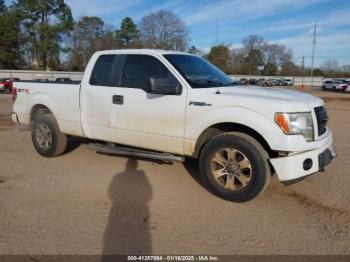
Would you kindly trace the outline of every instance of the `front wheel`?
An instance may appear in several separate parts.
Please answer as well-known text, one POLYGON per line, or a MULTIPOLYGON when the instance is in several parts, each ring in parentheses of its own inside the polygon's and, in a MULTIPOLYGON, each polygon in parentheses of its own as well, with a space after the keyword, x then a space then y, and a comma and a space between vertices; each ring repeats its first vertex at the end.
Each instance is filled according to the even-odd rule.
POLYGON ((63 154, 67 146, 67 136, 61 133, 56 120, 52 114, 40 114, 35 117, 32 126, 32 141, 35 148, 38 153, 45 157, 54 157, 63 154))
POLYGON ((199 162, 201 177, 205 185, 215 194, 224 199, 235 202, 243 202, 248 201, 256 197, 260 194, 267 188, 271 174, 270 168, 268 162, 268 154, 260 144, 253 138, 243 133, 233 132, 218 135, 209 141, 204 147, 201 153, 199 162))

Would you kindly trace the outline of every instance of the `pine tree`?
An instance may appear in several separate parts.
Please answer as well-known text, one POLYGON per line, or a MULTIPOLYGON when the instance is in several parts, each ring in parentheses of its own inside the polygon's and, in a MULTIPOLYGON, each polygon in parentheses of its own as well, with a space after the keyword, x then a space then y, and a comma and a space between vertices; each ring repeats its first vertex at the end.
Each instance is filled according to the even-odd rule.
POLYGON ((0 69, 21 69, 23 66, 23 61, 21 51, 21 46, 23 42, 23 38, 20 29, 20 19, 17 12, 16 12, 10 8, 7 8, 3 0, 0 0, 0 69))
POLYGON ((142 46, 140 40, 140 32, 137 27, 137 26, 130 17, 126 17, 122 20, 121 24, 120 29, 116 31, 116 39, 121 48, 141 48, 142 46))
POLYGON ((49 0, 45 1, 39 0, 18 0, 14 5, 14 9, 20 14, 24 32, 28 37, 31 50, 32 56, 38 63, 38 68, 46 70, 50 64, 53 67, 57 67, 59 63, 59 54, 63 49, 61 45, 62 41, 62 37, 69 34, 73 27, 73 20, 71 10, 64 2, 64 0, 49 0))
POLYGON ((0 0, 0 15, 4 13, 7 9, 6 5, 5 4, 4 0, 0 0))

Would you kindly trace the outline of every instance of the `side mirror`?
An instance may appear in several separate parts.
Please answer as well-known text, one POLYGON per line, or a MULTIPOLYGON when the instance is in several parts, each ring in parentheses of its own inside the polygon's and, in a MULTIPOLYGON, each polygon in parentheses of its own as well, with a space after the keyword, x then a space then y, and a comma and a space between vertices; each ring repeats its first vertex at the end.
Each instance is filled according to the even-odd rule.
POLYGON ((148 92, 151 93, 155 94, 172 95, 180 95, 182 92, 182 86, 178 83, 171 81, 167 78, 163 77, 151 77, 149 78, 148 87, 148 92))

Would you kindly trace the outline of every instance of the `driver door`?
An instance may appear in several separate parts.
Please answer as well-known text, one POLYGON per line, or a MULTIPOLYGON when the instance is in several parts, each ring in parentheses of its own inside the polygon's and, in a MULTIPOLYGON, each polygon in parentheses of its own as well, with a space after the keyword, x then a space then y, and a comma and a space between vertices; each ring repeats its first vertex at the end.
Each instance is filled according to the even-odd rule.
POLYGON ((178 95, 152 94, 148 91, 149 79, 153 77, 160 77, 169 79, 169 81, 178 81, 167 67, 161 62, 159 58, 154 56, 141 54, 131 54, 126 56, 119 86, 113 89, 113 98, 111 98, 111 134, 114 142, 149 149, 178 154, 183 154, 187 89, 183 88, 182 93, 178 95))

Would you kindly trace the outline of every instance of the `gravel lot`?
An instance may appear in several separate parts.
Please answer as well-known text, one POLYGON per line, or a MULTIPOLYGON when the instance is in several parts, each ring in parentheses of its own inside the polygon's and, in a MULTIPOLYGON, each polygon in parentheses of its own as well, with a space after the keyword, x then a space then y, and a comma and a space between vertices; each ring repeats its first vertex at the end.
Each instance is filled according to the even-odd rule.
POLYGON ((68 153, 58 158, 46 159, 36 153, 31 143, 30 132, 18 130, 8 119, 12 101, 10 95, 0 95, 0 254, 130 254, 148 253, 161 254, 350 254, 350 94, 309 91, 325 98, 330 117, 330 125, 334 133, 335 145, 338 156, 324 173, 316 174, 293 186, 285 187, 274 176, 267 191, 257 199, 244 204, 236 204, 219 199, 206 191, 198 182, 198 175, 193 167, 194 163, 169 165, 145 160, 99 154, 86 148, 86 140, 74 139, 68 153))

